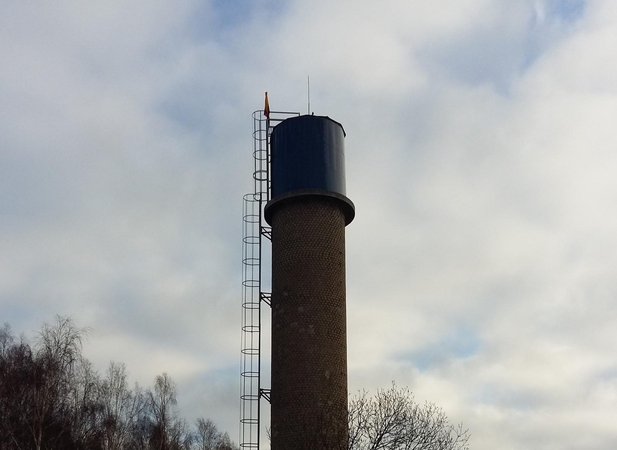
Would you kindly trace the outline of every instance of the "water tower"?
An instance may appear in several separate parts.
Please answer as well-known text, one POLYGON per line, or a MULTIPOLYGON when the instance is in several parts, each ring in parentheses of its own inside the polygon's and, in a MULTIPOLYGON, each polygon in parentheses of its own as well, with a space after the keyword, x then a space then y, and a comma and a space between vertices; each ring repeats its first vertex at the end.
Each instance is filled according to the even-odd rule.
POLYGON ((354 204, 346 197, 345 186, 344 141, 345 133, 341 124, 328 117, 271 112, 266 118, 261 110, 254 114, 255 192, 245 197, 243 329, 242 406, 240 445, 244 449, 259 449, 259 432, 260 397, 271 402, 271 422, 270 433, 272 450, 303 449, 347 449, 347 401, 346 291, 345 274, 345 226, 354 219, 354 204), (271 305, 271 388, 261 387, 261 304, 271 305), (271 240, 271 291, 264 290, 266 268, 262 265, 263 245, 271 240))

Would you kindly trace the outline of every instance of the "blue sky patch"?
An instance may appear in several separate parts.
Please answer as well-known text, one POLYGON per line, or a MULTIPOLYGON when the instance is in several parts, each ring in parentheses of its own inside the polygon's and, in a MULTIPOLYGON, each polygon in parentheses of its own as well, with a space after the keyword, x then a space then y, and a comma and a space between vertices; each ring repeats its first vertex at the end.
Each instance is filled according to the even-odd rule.
POLYGON ((547 19, 556 19, 563 22, 570 23, 575 22, 582 17, 586 7, 586 2, 583 0, 551 0, 547 2, 546 11, 547 19))
POLYGON ((203 40, 213 38, 217 41, 234 40, 233 32, 248 24, 258 16, 263 17, 259 22, 273 23, 281 18, 287 10, 287 4, 281 0, 260 0, 256 1, 242 0, 231 1, 227 0, 212 0, 211 2, 197 7, 187 25, 194 39, 203 40))
POLYGON ((481 346, 481 340, 477 334, 472 330, 465 327, 461 327, 448 334, 441 340, 428 345, 423 348, 408 355, 404 359, 410 359, 414 367, 422 371, 428 370, 443 364, 452 359, 463 359, 468 358, 476 354, 479 350, 481 346))

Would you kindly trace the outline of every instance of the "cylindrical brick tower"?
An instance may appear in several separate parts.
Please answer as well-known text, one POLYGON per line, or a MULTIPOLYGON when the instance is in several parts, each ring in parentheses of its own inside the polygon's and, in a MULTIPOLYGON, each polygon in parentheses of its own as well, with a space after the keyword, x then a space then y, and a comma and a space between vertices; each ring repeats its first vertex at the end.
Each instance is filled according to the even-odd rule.
POLYGON ((272 227, 272 299, 271 449, 276 450, 328 449, 332 450, 347 449, 347 401, 346 300, 345 271, 345 228, 354 218, 354 205, 345 195, 344 152, 344 130, 340 124, 327 117, 306 115, 285 120, 275 127, 271 135, 272 199, 265 207, 265 218, 272 227))

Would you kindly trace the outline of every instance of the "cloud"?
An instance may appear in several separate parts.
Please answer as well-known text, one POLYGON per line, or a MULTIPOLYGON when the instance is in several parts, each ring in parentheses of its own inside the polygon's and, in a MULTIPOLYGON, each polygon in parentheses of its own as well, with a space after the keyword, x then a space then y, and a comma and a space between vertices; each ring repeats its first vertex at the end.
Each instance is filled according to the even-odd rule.
POLYGON ((306 76, 311 75, 311 108, 341 122, 347 131, 347 193, 357 206, 357 219, 347 228, 349 391, 408 384, 420 400, 431 400, 471 428, 473 448, 606 448, 615 443, 615 307, 615 199, 615 65, 612 53, 617 8, 611 2, 470 0, 458 2, 301 2, 255 2, 243 9, 223 2, 142 2, 76 6, 68 1, 35 8, 14 1, 2 5, 0 18, 0 181, 0 317, 18 331, 33 331, 56 313, 73 315, 78 325, 94 328, 85 352, 102 372, 111 358, 125 362, 132 376, 144 385, 165 370, 179 383, 180 405, 188 419, 207 414, 233 434, 237 426, 238 363, 242 195, 251 189, 251 111, 261 108, 266 89, 274 110, 306 111, 306 76))

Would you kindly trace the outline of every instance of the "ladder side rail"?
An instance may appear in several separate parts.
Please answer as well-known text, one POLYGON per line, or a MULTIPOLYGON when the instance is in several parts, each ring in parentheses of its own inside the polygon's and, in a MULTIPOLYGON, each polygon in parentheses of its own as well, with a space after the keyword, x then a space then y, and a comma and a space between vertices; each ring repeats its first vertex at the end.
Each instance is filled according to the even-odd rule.
POLYGON ((258 201, 259 221, 258 225, 259 257, 258 277, 259 281, 258 291, 258 320, 260 332, 258 336, 258 369, 257 386, 258 392, 257 405, 257 448, 259 450, 261 429, 261 403, 259 394, 261 387, 261 306, 262 276, 262 236, 261 229, 263 218, 263 209, 267 194, 264 190, 264 183, 267 187, 267 120, 264 120, 263 114, 259 114, 259 120, 256 121, 258 139, 254 141, 258 151, 254 152, 256 169, 255 174, 258 181, 257 185, 258 189, 258 201))

